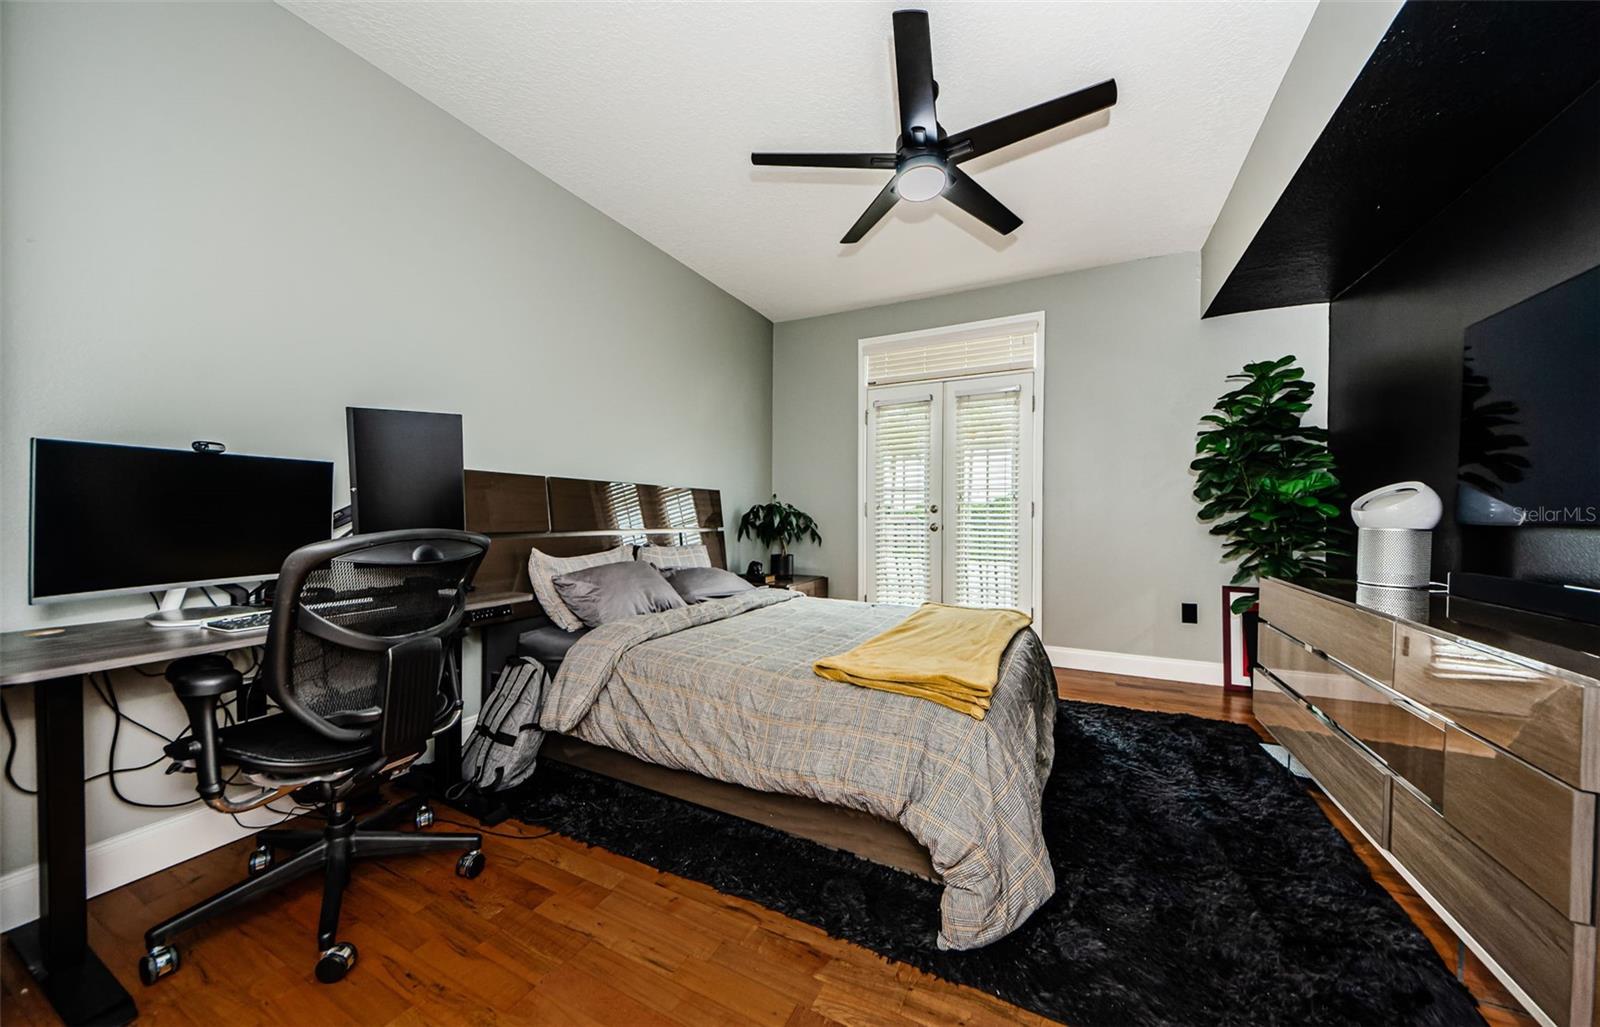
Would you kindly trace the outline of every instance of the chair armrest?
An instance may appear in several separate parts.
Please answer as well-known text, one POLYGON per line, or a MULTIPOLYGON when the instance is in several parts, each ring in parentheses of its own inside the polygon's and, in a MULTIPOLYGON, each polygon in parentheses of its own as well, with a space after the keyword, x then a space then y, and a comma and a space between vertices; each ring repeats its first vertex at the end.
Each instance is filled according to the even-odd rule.
POLYGON ((221 696, 242 686, 243 676, 224 655, 217 654, 183 657, 171 662, 166 669, 165 676, 180 699, 221 696))
POLYGON ((165 749, 176 760, 194 760, 197 776, 197 792, 208 801, 223 796, 224 788, 220 775, 215 712, 221 697, 240 688, 244 677, 225 656, 214 654, 181 658, 168 665, 166 677, 189 716, 192 737, 185 742, 174 742, 165 749))

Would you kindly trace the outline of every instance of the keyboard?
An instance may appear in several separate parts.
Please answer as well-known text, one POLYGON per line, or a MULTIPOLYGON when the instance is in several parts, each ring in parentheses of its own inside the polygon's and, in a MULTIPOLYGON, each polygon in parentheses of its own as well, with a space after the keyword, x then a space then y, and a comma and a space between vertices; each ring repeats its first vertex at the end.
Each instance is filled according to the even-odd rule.
POLYGON ((265 631, 269 626, 271 618, 270 610, 257 613, 219 617, 205 622, 205 628, 228 633, 244 633, 256 631, 265 631))

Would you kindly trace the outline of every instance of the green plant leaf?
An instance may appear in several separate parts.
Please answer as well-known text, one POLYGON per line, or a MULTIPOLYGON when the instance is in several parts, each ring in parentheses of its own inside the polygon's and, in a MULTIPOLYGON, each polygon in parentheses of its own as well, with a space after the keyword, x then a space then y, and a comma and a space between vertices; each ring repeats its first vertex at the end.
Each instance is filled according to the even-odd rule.
POLYGON ((1324 428, 1301 424, 1301 416, 1311 408, 1315 388, 1291 354, 1274 360, 1252 362, 1226 379, 1232 386, 1201 419, 1195 442, 1196 457, 1188 467, 1197 475, 1192 491, 1200 506, 1199 519, 1210 523, 1207 531, 1222 540, 1223 559, 1236 562, 1235 583, 1243 583, 1261 577, 1294 578, 1326 573, 1328 555, 1343 555, 1336 542, 1349 531, 1340 521, 1339 486, 1324 428))
POLYGON ((781 502, 774 492, 771 503, 753 505, 741 518, 737 534, 739 540, 751 535, 766 547, 777 546, 782 553, 787 553, 788 547, 797 542, 808 540, 821 545, 822 538, 814 518, 788 503, 781 502))

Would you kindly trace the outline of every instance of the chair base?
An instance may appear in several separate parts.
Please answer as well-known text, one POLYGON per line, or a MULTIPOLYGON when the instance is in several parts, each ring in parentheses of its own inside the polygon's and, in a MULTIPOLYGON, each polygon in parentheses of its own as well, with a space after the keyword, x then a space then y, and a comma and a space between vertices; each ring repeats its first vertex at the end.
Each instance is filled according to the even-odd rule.
POLYGON ((482 835, 473 833, 416 833, 384 829, 407 818, 419 825, 431 824, 432 815, 421 799, 411 799, 359 820, 349 813, 343 801, 329 802, 321 811, 328 821, 324 830, 267 829, 257 835, 258 847, 251 859, 251 877, 150 928, 145 937, 147 953, 140 961, 140 976, 147 985, 177 970, 180 961, 170 939, 189 928, 231 912, 258 897, 321 869, 324 874, 324 890, 317 937, 318 954, 317 977, 327 984, 342 978, 355 961, 355 947, 336 939, 342 899, 355 860, 446 851, 464 851, 456 870, 462 877, 476 877, 483 867, 482 835), (294 850, 294 856, 281 863, 273 862, 274 849, 294 850))

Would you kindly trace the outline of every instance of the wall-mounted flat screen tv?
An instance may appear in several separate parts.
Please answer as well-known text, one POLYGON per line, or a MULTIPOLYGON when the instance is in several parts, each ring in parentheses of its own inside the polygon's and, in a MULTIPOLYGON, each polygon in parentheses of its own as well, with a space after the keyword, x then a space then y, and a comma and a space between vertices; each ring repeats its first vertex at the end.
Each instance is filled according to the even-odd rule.
POLYGON ((1594 268, 1468 327, 1465 332, 1456 521, 1470 525, 1517 527, 1600 527, 1600 269, 1594 268))

